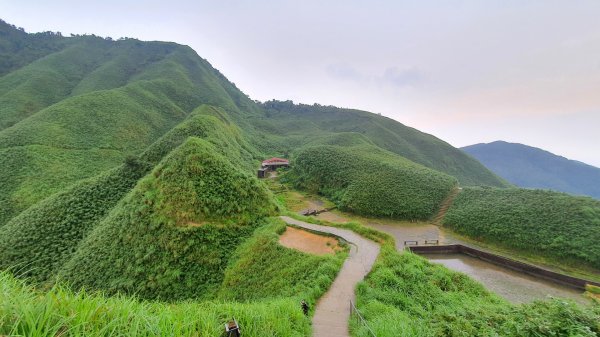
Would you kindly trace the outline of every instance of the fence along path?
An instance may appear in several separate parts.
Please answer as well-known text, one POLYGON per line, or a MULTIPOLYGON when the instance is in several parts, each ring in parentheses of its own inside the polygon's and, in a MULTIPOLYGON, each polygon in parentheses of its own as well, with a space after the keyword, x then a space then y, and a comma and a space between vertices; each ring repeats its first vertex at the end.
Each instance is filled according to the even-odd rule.
POLYGON ((354 291, 357 283, 365 277, 371 269, 380 251, 380 246, 376 243, 361 236, 350 230, 307 223, 285 216, 279 217, 288 224, 313 231, 331 234, 339 237, 350 243, 350 253, 336 278, 327 292, 321 297, 316 306, 312 322, 314 337, 339 337, 349 336, 348 325, 350 317, 349 302, 356 300, 354 291))

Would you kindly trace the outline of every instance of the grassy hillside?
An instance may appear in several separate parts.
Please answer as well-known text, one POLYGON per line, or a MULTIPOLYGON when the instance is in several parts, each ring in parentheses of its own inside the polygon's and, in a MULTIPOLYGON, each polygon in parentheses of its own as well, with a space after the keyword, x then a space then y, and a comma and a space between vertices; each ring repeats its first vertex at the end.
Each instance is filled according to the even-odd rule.
MULTIPOLYGON (((210 103, 225 109, 224 116, 230 115, 235 120, 243 120, 243 115, 259 113, 258 108, 232 84, 188 47, 162 42, 143 42, 131 39, 113 41, 91 36, 64 38, 66 47, 38 58, 0 77, 0 152, 4 157, 0 178, 0 226, 28 207, 82 179, 94 176, 123 162, 126 156, 139 153, 182 120, 191 112, 204 103, 210 103)), ((0 35, 0 45, 9 40, 5 35, 0 35)), ((9 27, 24 38, 29 35, 9 27)))
MULTIPOLYGON (((410 253, 399 253, 395 251, 394 245, 389 243, 382 247, 382 252, 372 271, 357 288, 357 305, 372 330, 380 337, 405 336, 510 336, 518 337, 529 336, 597 336, 600 332, 600 306, 584 309, 572 303, 559 300, 538 301, 530 304, 512 305, 487 291, 480 285, 464 274, 448 270, 443 266, 429 263, 426 259, 410 253)), ((352 320, 352 336, 363 337, 371 336, 366 327, 352 320)))
POLYGON ((308 254, 281 246, 278 242, 278 237, 286 230, 286 225, 280 219, 272 220, 270 225, 259 229, 255 235, 242 245, 238 249, 231 259, 232 262, 225 272, 225 276, 218 295, 219 298, 246 301, 261 300, 279 297, 294 297, 307 300, 313 308, 316 301, 330 286, 347 256, 347 252, 341 251, 333 256, 323 256, 308 254))
POLYGON ((251 156, 248 147, 240 137, 239 132, 234 126, 228 125, 210 114, 217 114, 222 110, 209 106, 202 106, 194 111, 185 121, 167 133, 141 154, 139 158, 130 157, 119 167, 101 174, 96 177, 83 181, 32 206, 0 228, 0 267, 5 268, 13 267, 18 269, 20 275, 40 282, 49 280, 76 250, 79 244, 126 194, 134 187, 138 180, 144 176, 170 152, 184 142, 190 136, 200 137, 215 146, 220 153, 230 158, 243 167, 251 166, 251 156))
POLYGON ((474 238, 508 247, 513 247, 539 255, 585 263, 600 269, 600 201, 583 197, 575 197, 562 193, 539 190, 479 188, 465 188, 456 198, 445 217, 444 224, 456 231, 474 238))
POLYGON ((225 267, 237 246, 252 234, 253 230, 261 223, 261 218, 272 213, 275 209, 268 192, 258 180, 242 171, 216 152, 215 147, 207 142, 196 138, 190 138, 168 156, 126 196, 80 245, 78 250, 61 270, 59 276, 74 286, 105 290, 109 293, 121 292, 134 293, 141 297, 168 300, 205 297, 221 283, 225 267))
MULTIPOLYGON (((365 215, 412 219, 428 219, 436 212, 441 202, 457 182, 454 178, 419 165, 371 145, 366 144, 349 147, 343 147, 328 145, 307 147, 294 154, 292 172, 288 176, 297 187, 323 194, 333 201, 342 209, 365 215)), ((349 139, 340 139, 345 142, 349 139)))
POLYGON ((240 138, 247 138, 248 152, 257 159, 272 155, 283 156, 318 139, 350 134, 362 135, 370 144, 412 161, 456 177, 464 184, 483 184, 501 186, 506 184, 463 153, 436 138, 377 115, 361 111, 319 106, 307 106, 275 101, 257 105, 189 47, 165 42, 144 42, 133 39, 110 40, 92 36, 63 37, 59 34, 29 34, 4 23, 0 25, 0 51, 12 56, 1 70, 5 73, 0 79, 0 152, 5 160, 0 169, 0 226, 30 206, 80 181, 120 165, 127 156, 139 154, 198 107, 207 104, 221 108, 218 115, 225 123, 239 127, 240 138))
MULTIPOLYGON (((478 162, 438 138, 406 126, 392 119, 364 111, 338 108, 330 106, 294 104, 290 101, 270 101, 262 104, 268 118, 257 123, 265 132, 287 138, 291 136, 294 140, 291 145, 308 142, 315 136, 326 134, 345 132, 352 132, 362 134, 375 145, 426 167, 454 176, 464 185, 487 185, 501 187, 507 186, 506 182, 493 174, 478 162)), ((274 137, 273 141, 278 144, 281 152, 286 151, 286 144, 279 139, 274 137)))
POLYGON ((564 192, 576 195, 585 195, 600 199, 600 169, 580 162, 562 157, 540 149, 520 144, 498 141, 487 144, 478 144, 465 147, 461 149, 473 156, 491 170, 503 178, 520 187, 548 189, 564 192))

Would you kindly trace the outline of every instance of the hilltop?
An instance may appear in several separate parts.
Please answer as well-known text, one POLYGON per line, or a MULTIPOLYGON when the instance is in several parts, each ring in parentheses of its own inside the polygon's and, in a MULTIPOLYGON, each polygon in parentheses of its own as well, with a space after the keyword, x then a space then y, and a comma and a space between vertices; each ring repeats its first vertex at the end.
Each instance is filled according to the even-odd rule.
POLYGON ((568 159, 538 148, 516 143, 510 143, 502 141, 496 141, 485 144, 477 144, 461 148, 464 151, 478 160, 497 175, 520 187, 548 189, 579 195, 590 196, 600 200, 600 168, 595 167, 578 161, 568 159))

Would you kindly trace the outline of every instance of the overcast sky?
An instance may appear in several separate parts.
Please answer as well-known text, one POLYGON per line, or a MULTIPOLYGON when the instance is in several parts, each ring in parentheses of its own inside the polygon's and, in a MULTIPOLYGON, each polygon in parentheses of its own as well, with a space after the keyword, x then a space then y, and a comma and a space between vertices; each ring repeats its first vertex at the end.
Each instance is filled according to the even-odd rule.
POLYGON ((296 102, 328 104, 362 109, 382 114, 438 137, 458 147, 476 143, 503 140, 531 145, 600 167, 600 1, 553 0, 443 1, 260 1, 151 1, 107 0, 90 3, 83 1, 16 1, 0 0, 0 18, 32 32, 51 30, 68 33, 92 33, 103 36, 172 41, 191 46, 254 100, 290 99, 296 102))

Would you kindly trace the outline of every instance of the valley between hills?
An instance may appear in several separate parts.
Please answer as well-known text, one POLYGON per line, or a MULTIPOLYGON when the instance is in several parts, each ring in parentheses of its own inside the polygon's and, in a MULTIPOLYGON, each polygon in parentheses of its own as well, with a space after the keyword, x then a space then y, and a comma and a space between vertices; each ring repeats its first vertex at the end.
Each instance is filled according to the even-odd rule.
POLYGON ((0 20, 0 288, 0 336, 222 336, 229 321, 238 323, 242 336, 599 336, 600 328, 600 270, 600 200, 545 190, 518 188, 493 173, 473 157, 438 138, 381 115, 359 110, 274 100, 262 102, 252 100, 190 47, 168 42, 148 42, 129 38, 117 40, 88 35, 66 37, 52 32, 30 34, 0 20), (437 259, 404 249, 410 240, 422 245, 431 240, 437 245, 459 243, 590 282, 572 291, 571 299, 547 293, 520 301, 512 300, 464 269, 429 261, 437 259), (290 164, 260 179, 256 176, 263 160, 274 157, 286 159, 290 164), (325 211, 313 216, 306 210, 325 211))

